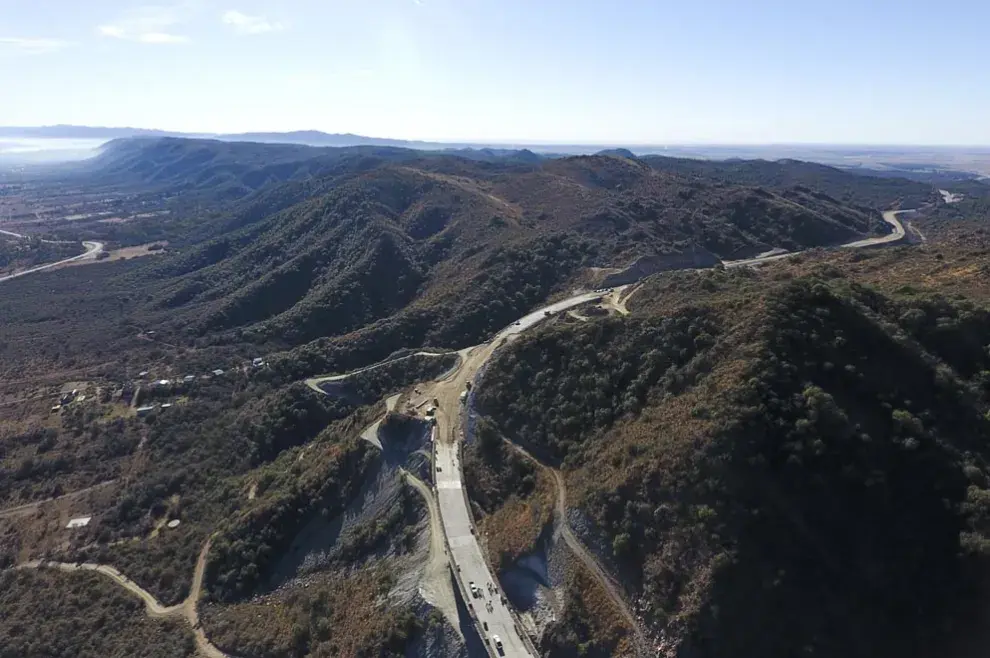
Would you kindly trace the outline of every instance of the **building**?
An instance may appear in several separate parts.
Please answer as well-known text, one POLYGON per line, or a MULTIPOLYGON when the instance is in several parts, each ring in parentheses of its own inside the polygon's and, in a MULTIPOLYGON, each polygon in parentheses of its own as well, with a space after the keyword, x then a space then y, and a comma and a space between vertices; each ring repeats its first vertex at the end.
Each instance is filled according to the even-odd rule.
POLYGON ((163 410, 171 408, 174 405, 171 403, 164 403, 161 405, 161 409, 163 410))
POLYGON ((253 367, 257 368, 262 367, 265 365, 263 358, 259 357, 253 359, 252 363, 253 367))
POLYGON ((85 516, 72 519, 69 521, 66 527, 67 529, 71 529, 85 527, 90 523, 92 516, 85 516))
POLYGON ((225 372, 221 369, 217 369, 212 371, 213 375, 216 376, 222 376, 225 372))
POLYGON ((145 416, 155 410, 155 405, 147 405, 149 406, 144 406, 136 408, 136 412, 138 416, 145 416))

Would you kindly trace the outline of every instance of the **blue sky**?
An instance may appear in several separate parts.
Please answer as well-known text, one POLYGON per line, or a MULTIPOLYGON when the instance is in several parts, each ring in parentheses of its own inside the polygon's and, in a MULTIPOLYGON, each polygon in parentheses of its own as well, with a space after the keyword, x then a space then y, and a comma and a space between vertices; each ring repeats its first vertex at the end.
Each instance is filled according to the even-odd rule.
POLYGON ((983 0, 943 0, 937 4, 901 0, 183 0, 149 3, 119 0, 0 0, 0 125, 88 124, 212 132, 309 129, 414 139, 596 143, 695 143, 990 144, 990 66, 985 31, 990 21, 990 4, 983 0))

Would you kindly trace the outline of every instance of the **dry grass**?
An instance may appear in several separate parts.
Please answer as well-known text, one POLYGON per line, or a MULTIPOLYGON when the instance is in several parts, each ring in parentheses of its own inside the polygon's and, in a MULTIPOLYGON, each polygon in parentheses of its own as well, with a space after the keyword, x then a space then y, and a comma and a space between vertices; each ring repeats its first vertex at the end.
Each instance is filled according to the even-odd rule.
POLYGON ((595 645, 615 658, 636 656, 636 652, 631 629, 606 592, 594 577, 576 561, 569 564, 566 575, 567 609, 564 614, 566 623, 572 628, 583 626, 587 641, 595 645))
POLYGON ((545 469, 538 469, 537 474, 537 484, 532 494, 524 499, 514 495, 494 513, 482 518, 480 528, 490 563, 497 565, 510 563, 533 550, 544 529, 552 522, 556 496, 555 484, 552 477, 545 469))
POLYGON ((305 585, 297 585, 248 602, 224 606, 214 605, 205 606, 202 614, 207 633, 219 647, 236 654, 252 647, 256 648, 248 655, 303 655, 300 651, 302 643, 309 646, 308 655, 315 657, 378 655, 374 649, 382 644, 394 627, 397 618, 385 599, 391 580, 382 567, 365 569, 350 576, 322 574, 307 581, 305 585), (308 638, 304 643, 299 638, 304 635, 308 638))

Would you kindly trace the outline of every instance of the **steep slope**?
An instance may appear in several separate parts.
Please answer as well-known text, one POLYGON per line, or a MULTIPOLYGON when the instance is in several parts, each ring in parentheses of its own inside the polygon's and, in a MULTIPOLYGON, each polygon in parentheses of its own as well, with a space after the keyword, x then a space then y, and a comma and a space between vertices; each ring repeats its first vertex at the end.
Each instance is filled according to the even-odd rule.
POLYGON ((622 267, 642 256, 659 257, 659 268, 711 266, 721 258, 742 258, 775 248, 794 249, 841 243, 885 229, 877 214, 837 203, 826 197, 798 191, 776 194, 763 190, 695 180, 657 171, 634 160, 608 156, 557 159, 534 165, 511 162, 472 161, 446 156, 365 168, 341 164, 344 174, 289 183, 266 189, 228 215, 206 222, 195 231, 199 243, 185 242, 181 253, 159 261, 148 273, 157 290, 141 322, 218 344, 244 340, 290 346, 327 336, 344 335, 402 315, 416 326, 419 338, 445 345, 469 345, 518 316, 550 294, 585 277, 589 268, 622 267))
MULTIPOLYGON (((523 445, 545 462, 562 466, 568 484, 569 514, 587 542, 622 582, 656 632, 667 655, 718 656, 833 656, 938 655, 950 624, 962 629, 987 555, 985 510, 990 434, 987 412, 984 344, 990 332, 990 314, 969 302, 874 291, 827 268, 804 278, 805 264, 782 264, 766 272, 690 273, 660 279, 636 293, 633 315, 554 327, 517 342, 492 364, 478 390, 478 404, 499 434, 523 445)), ((853 265, 868 280, 873 268, 853 265)), ((484 508, 493 509, 490 491, 484 508)))
POLYGON ((295 144, 264 144, 164 137, 160 138, 131 138, 114 140, 102 147, 100 155, 82 165, 75 165, 71 168, 89 184, 142 186, 171 192, 198 193, 204 196, 227 201, 243 197, 269 184, 346 171, 358 171, 371 168, 389 160, 407 160, 422 157, 422 153, 412 150, 381 146, 360 146, 341 148, 321 148, 295 144))

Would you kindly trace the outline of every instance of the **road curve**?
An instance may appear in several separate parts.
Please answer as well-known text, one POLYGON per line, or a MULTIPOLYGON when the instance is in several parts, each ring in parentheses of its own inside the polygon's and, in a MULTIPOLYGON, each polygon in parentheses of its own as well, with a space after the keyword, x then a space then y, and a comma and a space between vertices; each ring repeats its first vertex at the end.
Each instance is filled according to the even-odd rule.
MULTIPOLYGON (((100 242, 90 241, 84 241, 83 244, 87 251, 76 256, 59 261, 38 266, 0 278, 0 283, 23 276, 57 267, 77 261, 95 259, 103 250, 104 244, 100 242)), ((3 233, 10 234, 9 232, 3 231, 3 233)))
POLYGON ((198 651, 207 658, 236 658, 221 651, 209 641, 199 624, 197 609, 198 602, 201 595, 203 579, 211 541, 209 538, 202 548, 197 560, 189 595, 183 602, 172 606, 165 607, 150 593, 112 566, 92 563, 67 563, 38 560, 16 565, 13 569, 29 569, 54 568, 65 572, 84 571, 93 571, 106 577, 143 601, 148 616, 154 618, 183 617, 193 629, 198 651))
MULTIPOLYGON (((892 244, 902 241, 906 235, 904 227, 898 216, 901 214, 918 212, 915 208, 904 210, 891 210, 883 212, 883 220, 893 227, 893 232, 883 236, 862 239, 841 245, 838 247, 852 249, 892 244)), ((801 251, 791 252, 734 261, 723 261, 724 268, 732 268, 759 265, 765 263, 789 258, 805 252, 801 251)))
POLYGON ((167 607, 161 605, 159 601, 150 593, 129 579, 116 569, 110 566, 91 563, 67 563, 44 561, 32 561, 14 567, 18 569, 29 569, 54 568, 65 572, 84 571, 94 571, 108 578, 143 601, 148 615, 157 618, 177 616, 181 615, 183 611, 183 603, 167 607))
POLYGON ((435 357, 442 357, 451 354, 456 354, 458 352, 433 352, 420 351, 397 358, 383 361, 342 374, 328 375, 305 379, 305 384, 311 389, 319 393, 325 393, 319 385, 326 383, 342 381, 359 374, 370 371, 389 365, 420 356, 435 357))
MULTIPOLYGON (((468 591, 468 584, 473 581, 484 593, 486 584, 495 582, 475 534, 469 505, 463 483, 458 448, 458 432, 456 420, 460 421, 459 393, 493 354, 497 346, 537 324, 546 317, 579 305, 602 298, 601 293, 583 293, 531 313, 501 332, 492 340, 468 352, 462 365, 453 376, 437 384, 431 394, 441 402, 437 412, 436 453, 434 476, 443 524, 455 570, 455 576, 463 592, 468 591)), ((533 656, 535 651, 522 635, 513 611, 495 599, 492 612, 488 611, 485 600, 474 599, 472 609, 479 632, 484 639, 497 633, 505 646, 504 656, 533 656)), ((596 576, 632 626, 639 646, 646 646, 645 634, 626 604, 618 587, 572 533, 566 523, 566 492, 562 478, 558 478, 558 515, 563 516, 562 529, 563 536, 576 555, 596 576)), ((842 246, 846 248, 859 248, 897 243, 905 238, 905 232, 898 215, 912 210, 883 212, 883 217, 894 229, 890 235, 856 241, 842 246)), ((726 268, 753 265, 793 256, 798 252, 725 263, 726 268)))
POLYGON ((498 636, 503 645, 502 656, 535 658, 537 653, 508 602, 502 604, 502 596, 489 593, 487 586, 498 582, 493 575, 477 538, 463 480, 459 451, 462 423, 460 394, 501 344, 551 316, 579 305, 601 299, 603 293, 580 294, 532 312, 499 332, 491 341, 465 352, 461 367, 449 377, 433 384, 428 396, 440 401, 436 415, 434 476, 441 519, 448 546, 455 579, 467 603, 480 637, 488 640, 487 649, 494 656, 499 655, 494 648, 494 637, 498 636), (471 596, 470 585, 473 581, 483 595, 477 599, 471 596))

